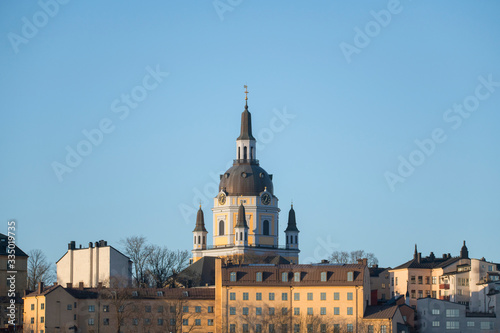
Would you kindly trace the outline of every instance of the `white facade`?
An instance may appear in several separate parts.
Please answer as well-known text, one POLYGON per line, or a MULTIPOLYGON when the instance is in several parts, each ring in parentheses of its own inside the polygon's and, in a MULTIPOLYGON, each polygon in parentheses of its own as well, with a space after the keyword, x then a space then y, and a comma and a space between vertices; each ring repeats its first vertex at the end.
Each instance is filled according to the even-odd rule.
POLYGON ((90 243, 88 248, 75 248, 75 242, 68 243, 68 252, 57 262, 57 283, 65 287, 69 284, 76 288, 81 282, 85 288, 97 288, 101 282, 104 287, 110 287, 110 284, 124 286, 130 285, 131 281, 132 263, 129 258, 110 246, 104 241, 99 241, 94 244, 90 243))

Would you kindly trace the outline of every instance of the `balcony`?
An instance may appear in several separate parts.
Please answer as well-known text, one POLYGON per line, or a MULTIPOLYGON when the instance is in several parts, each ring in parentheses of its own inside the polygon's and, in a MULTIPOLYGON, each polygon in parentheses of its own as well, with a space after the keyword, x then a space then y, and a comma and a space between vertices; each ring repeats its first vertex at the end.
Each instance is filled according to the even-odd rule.
POLYGON ((442 300, 446 301, 450 301, 450 296, 439 296, 439 299, 442 300))
POLYGON ((450 289, 450 285, 448 284, 440 284, 439 287, 441 289, 450 289))

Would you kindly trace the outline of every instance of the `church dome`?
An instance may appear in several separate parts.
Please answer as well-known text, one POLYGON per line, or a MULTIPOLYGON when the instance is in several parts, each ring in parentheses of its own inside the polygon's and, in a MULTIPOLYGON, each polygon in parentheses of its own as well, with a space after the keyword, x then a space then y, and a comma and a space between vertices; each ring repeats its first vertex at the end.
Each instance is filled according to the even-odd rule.
POLYGON ((219 191, 224 190, 229 195, 242 195, 257 196, 261 193, 266 190, 272 195, 273 191, 272 175, 270 175, 256 163, 241 163, 237 162, 221 176, 221 180, 219 186, 219 191))

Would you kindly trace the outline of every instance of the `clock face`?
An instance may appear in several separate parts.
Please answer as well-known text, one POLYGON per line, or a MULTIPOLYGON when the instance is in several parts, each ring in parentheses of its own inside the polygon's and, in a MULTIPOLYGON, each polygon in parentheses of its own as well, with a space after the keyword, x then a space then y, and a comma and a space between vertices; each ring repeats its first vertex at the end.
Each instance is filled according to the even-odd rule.
POLYGON ((222 192, 219 196, 218 201, 220 205, 224 205, 226 202, 226 195, 223 193, 222 192))
POLYGON ((271 197, 268 193, 264 193, 261 198, 261 202, 265 205, 269 205, 271 202, 271 197))

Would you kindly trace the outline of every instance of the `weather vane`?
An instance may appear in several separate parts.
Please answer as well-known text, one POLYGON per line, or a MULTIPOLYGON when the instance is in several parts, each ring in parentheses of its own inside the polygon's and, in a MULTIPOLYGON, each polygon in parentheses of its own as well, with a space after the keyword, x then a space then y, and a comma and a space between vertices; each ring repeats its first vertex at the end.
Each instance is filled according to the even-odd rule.
POLYGON ((244 85, 245 91, 245 96, 246 94, 245 99, 246 100, 248 100, 247 93, 248 95, 247 86, 248 85, 244 85))

